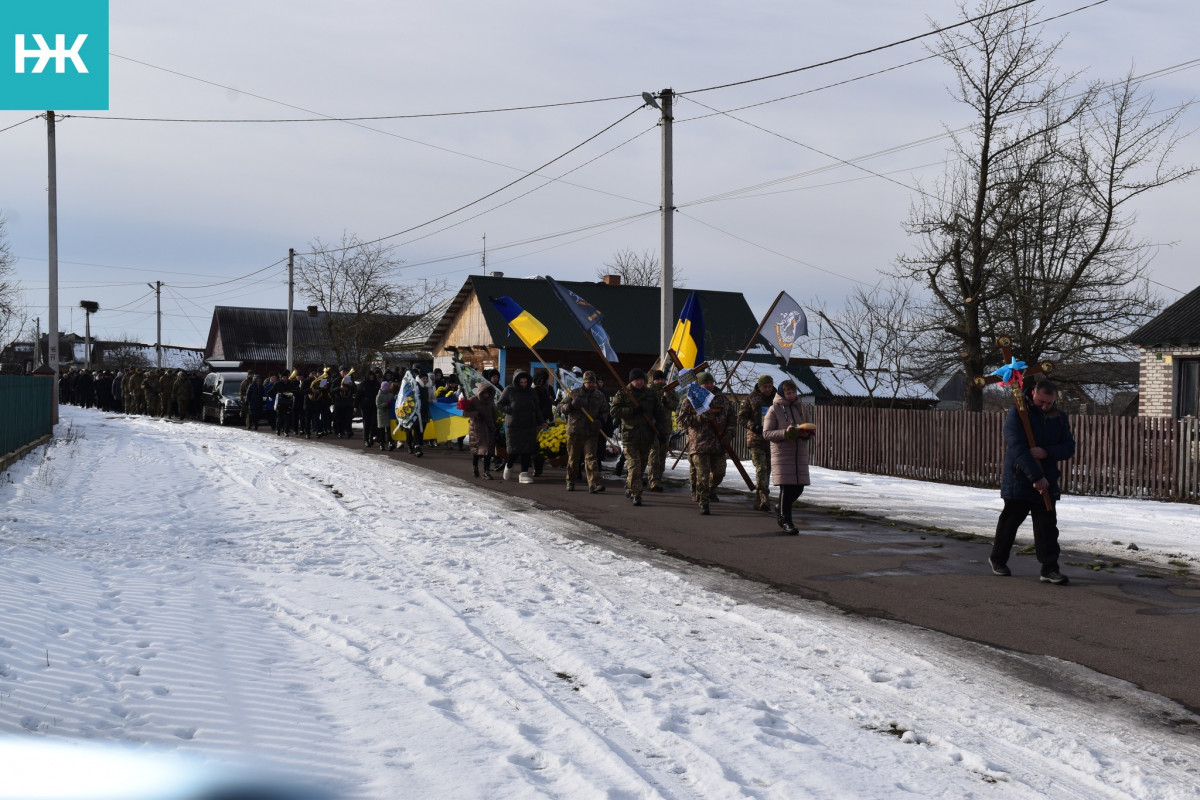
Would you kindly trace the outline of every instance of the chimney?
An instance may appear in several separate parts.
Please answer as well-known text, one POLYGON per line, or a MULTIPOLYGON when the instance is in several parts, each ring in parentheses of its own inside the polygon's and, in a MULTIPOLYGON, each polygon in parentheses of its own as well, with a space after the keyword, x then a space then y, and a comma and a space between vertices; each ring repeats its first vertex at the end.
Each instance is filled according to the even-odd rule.
POLYGON ((616 274, 609 274, 604 276, 603 275, 602 284, 610 286, 621 286, 621 276, 616 274))
POLYGON ((491 273, 491 277, 496 278, 502 278, 504 277, 504 273, 500 271, 494 271, 491 273))
POLYGON ((314 317, 318 316, 318 307, 314 305, 308 305, 307 308, 307 315, 310 317, 314 317))

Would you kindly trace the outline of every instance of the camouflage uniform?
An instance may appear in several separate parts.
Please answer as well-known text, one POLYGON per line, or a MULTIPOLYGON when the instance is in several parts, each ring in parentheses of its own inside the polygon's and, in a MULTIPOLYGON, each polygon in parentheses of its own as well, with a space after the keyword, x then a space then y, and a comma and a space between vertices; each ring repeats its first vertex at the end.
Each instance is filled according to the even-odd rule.
POLYGON ((742 404, 738 412, 738 419, 746 431, 746 442, 755 470, 756 501, 754 509, 770 511, 770 488, 771 470, 769 446, 762 435, 763 419, 775 396, 773 389, 769 397, 762 391, 764 380, 760 379, 759 383, 742 404))
POLYGON ((621 420, 622 444, 625 452, 627 475, 626 486, 628 493, 640 503, 642 491, 642 475, 647 463, 652 442, 658 437, 667 435, 670 423, 659 392, 651 386, 644 386, 640 389, 628 384, 617 392, 612 404, 611 411, 613 418, 621 420))
MULTIPOLYGON (((650 468, 649 481, 649 487, 651 491, 662 491, 663 477, 668 448, 668 443, 657 438, 652 444, 649 459, 650 468)), ((665 381, 661 386, 656 383, 651 385, 660 393, 664 408, 670 418, 678 409, 680 404, 678 396, 673 389, 667 389, 665 381)), ((664 432, 669 438, 671 425, 664 432)))
POLYGON ((147 376, 142 386, 146 413, 151 416, 159 416, 161 403, 160 388, 161 390, 161 378, 159 370, 152 370, 147 376))
POLYGON ((130 407, 127 409, 132 413, 139 414, 144 413, 144 399, 142 391, 143 384, 145 380, 145 375, 141 368, 135 368, 130 379, 129 390, 124 394, 130 407))
POLYGON ((677 417, 679 424, 688 432, 688 451, 694 477, 697 500, 703 512, 707 513, 708 508, 725 473, 726 455, 724 444, 729 440, 736 425, 736 417, 731 399, 714 388, 709 410, 703 414, 697 414, 689 399, 685 398, 681 404, 677 417))
POLYGON ((173 416, 174 400, 174 390, 177 377, 174 372, 168 371, 163 377, 160 382, 160 415, 168 418, 173 416))
POLYGON ((175 408, 180 419, 185 418, 189 413, 194 394, 192 386, 188 376, 181 371, 177 376, 173 389, 175 408))
MULTIPOLYGON (((609 403, 605 395, 598 389, 588 389, 582 386, 571 391, 559 406, 559 410, 567 421, 567 462, 566 481, 568 490, 574 489, 574 481, 582 462, 590 492, 600 491, 600 467, 598 455, 598 434, 601 430, 603 421, 609 412, 609 403)), ((588 382, 590 373, 585 373, 584 382, 588 382)), ((590 380, 595 381, 595 376, 591 375, 590 380)))

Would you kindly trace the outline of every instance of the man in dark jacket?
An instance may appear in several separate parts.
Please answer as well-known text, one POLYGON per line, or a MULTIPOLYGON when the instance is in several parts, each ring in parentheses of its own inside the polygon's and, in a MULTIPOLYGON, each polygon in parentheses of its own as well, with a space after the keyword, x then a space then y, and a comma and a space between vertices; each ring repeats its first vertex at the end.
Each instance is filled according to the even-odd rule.
MULTIPOLYGON (((649 459, 649 490, 653 492, 664 492, 663 482, 668 446, 668 442, 656 437, 652 444, 649 459)), ((655 370, 652 374, 651 386, 659 392, 666 413, 670 416, 678 410, 680 402, 674 390, 667 388, 667 377, 665 372, 661 370, 655 370)), ((667 438, 672 431, 667 431, 667 438)))
POLYGON ((1040 564, 1041 581, 1059 585, 1068 584, 1068 579, 1059 572, 1058 558, 1060 553, 1055 503, 1061 495, 1059 484, 1060 471, 1058 462, 1070 459, 1076 450, 1067 415, 1056 407, 1057 389, 1051 381, 1041 380, 1026 395, 1029 421, 1035 445, 1030 446, 1020 414, 1015 406, 1009 410, 1004 427, 1006 449, 1001 491, 1004 506, 998 521, 995 539, 989 562, 994 574, 1004 576, 1012 574, 1007 563, 1018 529, 1028 515, 1032 517, 1036 556, 1040 564))

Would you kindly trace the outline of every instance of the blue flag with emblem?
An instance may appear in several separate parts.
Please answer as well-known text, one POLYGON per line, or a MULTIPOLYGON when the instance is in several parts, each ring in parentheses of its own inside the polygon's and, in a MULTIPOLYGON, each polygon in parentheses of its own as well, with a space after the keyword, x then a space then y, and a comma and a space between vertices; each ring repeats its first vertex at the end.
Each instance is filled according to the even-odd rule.
POLYGON ((601 324, 605 316, 588 302, 581 297, 558 282, 551 277, 546 276, 547 281, 581 327, 590 336, 609 362, 618 362, 618 357, 609 340, 608 335, 601 324))

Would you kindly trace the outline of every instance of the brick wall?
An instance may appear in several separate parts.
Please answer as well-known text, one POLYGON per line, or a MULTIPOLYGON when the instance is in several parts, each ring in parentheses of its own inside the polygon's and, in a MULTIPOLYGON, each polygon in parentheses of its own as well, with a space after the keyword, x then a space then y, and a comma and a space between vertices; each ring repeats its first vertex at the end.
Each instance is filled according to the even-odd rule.
POLYGON ((1175 360, 1181 357, 1200 357, 1200 345, 1188 347, 1165 346, 1160 348, 1147 348, 1139 347, 1139 416, 1150 417, 1170 417, 1173 411, 1175 360))

